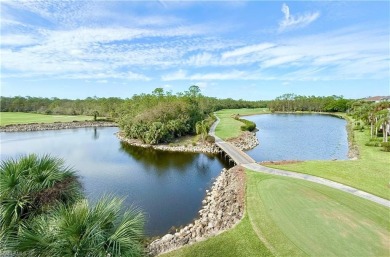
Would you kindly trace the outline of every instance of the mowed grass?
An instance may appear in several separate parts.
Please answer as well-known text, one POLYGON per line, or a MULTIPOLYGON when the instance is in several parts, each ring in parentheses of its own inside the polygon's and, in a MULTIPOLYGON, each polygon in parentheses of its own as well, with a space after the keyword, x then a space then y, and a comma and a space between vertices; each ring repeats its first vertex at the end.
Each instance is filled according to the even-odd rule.
POLYGON ((242 109, 230 109, 222 110, 215 113, 220 118, 220 122, 216 128, 215 133, 220 138, 225 140, 230 138, 234 138, 240 136, 243 131, 241 131, 241 126, 245 124, 239 121, 234 119, 233 116, 238 114, 242 116, 245 115, 252 115, 265 113, 269 113, 269 108, 260 108, 248 109, 244 108, 242 109))
POLYGON ((390 256, 390 232, 389 209, 369 201, 338 190, 321 185, 301 180, 247 171, 246 216, 236 227, 215 237, 180 249, 164 255, 165 257, 182 256, 390 256))
POLYGON ((354 131, 356 143, 359 149, 360 156, 358 160, 334 161, 308 161, 297 163, 278 165, 266 165, 270 167, 314 175, 342 183, 376 195, 386 199, 390 199, 390 152, 383 152, 381 147, 373 147, 365 146, 365 143, 369 141, 369 132, 367 131, 362 132, 358 131, 354 131))
POLYGON ((93 120, 93 116, 85 116, 81 115, 77 116, 67 115, 48 115, 31 113, 13 112, 0 112, 0 126, 3 126, 13 124, 18 124, 41 123, 46 123, 63 122, 82 121, 89 120, 93 120))
POLYGON ((389 209, 369 201, 335 189, 302 180, 270 175, 247 171, 247 212, 253 228, 268 246, 273 254, 279 256, 390 256, 390 230, 389 209))

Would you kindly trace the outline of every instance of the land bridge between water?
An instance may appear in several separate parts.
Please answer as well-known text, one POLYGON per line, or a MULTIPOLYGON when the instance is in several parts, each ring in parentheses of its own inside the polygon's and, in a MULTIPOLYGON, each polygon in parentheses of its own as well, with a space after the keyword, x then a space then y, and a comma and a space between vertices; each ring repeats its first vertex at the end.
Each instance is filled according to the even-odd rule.
POLYGON ((215 144, 219 151, 227 157, 232 162, 236 165, 239 165, 243 167, 257 172, 261 172, 274 175, 283 176, 299 179, 305 180, 320 184, 334 188, 357 196, 377 203, 390 208, 390 201, 385 199, 368 193, 346 185, 326 179, 310 175, 288 171, 271 168, 260 165, 256 161, 243 151, 228 142, 225 141, 215 135, 215 130, 220 120, 217 116, 217 121, 211 126, 209 134, 215 138, 215 144))

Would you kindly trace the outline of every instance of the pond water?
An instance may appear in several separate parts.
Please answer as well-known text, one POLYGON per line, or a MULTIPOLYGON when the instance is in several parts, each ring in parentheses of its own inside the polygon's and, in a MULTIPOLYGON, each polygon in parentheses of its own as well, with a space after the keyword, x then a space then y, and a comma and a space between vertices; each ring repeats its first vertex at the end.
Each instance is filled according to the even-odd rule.
POLYGON ((261 114, 263 115, 247 116, 243 118, 255 122, 258 130, 255 134, 259 140, 260 144, 252 150, 247 151, 247 154, 257 161, 297 160, 332 160, 334 159, 343 160, 348 158, 348 146, 346 126, 346 120, 329 115, 313 114, 261 114))
POLYGON ((119 128, 83 128, 77 129, 30 132, 0 133, 1 160, 11 157, 17 157, 24 154, 34 153, 39 154, 50 154, 64 159, 67 165, 74 167, 82 182, 85 193, 90 200, 94 201, 105 194, 113 194, 126 198, 125 202, 126 206, 134 205, 141 208, 147 215, 147 233, 152 236, 164 234, 173 226, 185 225, 197 217, 205 192, 227 164, 217 157, 204 154, 166 152, 148 149, 133 147, 119 141, 114 134, 119 128))

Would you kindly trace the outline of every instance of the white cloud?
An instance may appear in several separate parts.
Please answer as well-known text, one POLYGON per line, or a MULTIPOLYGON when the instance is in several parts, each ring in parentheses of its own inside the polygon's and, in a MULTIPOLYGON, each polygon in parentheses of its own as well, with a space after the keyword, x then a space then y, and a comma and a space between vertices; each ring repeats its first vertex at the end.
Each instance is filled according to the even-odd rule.
POLYGON ((279 66, 285 64, 287 64, 298 60, 303 57, 300 55, 286 55, 284 56, 279 56, 272 58, 266 60, 261 63, 261 67, 264 68, 269 68, 275 66, 279 66))
POLYGON ((2 34, 0 44, 1 42, 1 46, 19 46, 30 45, 34 44, 38 42, 35 38, 29 35, 21 35, 15 34, 17 35, 3 35, 2 34))
POLYGON ((279 23, 279 31, 281 32, 290 29, 298 28, 307 26, 318 18, 319 18, 320 14, 319 12, 310 13, 294 16, 290 14, 290 11, 288 6, 284 3, 283 3, 281 11, 282 11, 284 15, 284 19, 279 23))
POLYGON ((260 43, 262 44, 252 45, 251 45, 243 47, 222 53, 222 59, 225 59, 233 57, 237 57, 263 51, 274 46, 274 44, 268 43, 260 43))
POLYGON ((192 80, 190 81, 198 80, 202 81, 215 80, 247 80, 256 79, 253 75, 245 71, 234 70, 230 70, 225 72, 201 73, 197 73, 190 75, 185 71, 181 70, 178 71, 170 74, 163 75, 161 79, 164 81, 183 80, 192 80))

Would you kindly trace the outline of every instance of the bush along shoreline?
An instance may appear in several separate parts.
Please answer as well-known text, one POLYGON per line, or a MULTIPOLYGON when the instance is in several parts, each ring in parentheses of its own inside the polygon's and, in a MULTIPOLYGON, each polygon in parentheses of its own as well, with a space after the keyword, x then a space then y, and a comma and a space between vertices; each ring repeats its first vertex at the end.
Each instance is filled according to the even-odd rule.
POLYGON ((186 245, 201 241, 218 234, 226 230, 231 228, 240 221, 243 216, 245 199, 245 173, 242 167, 236 166, 228 170, 224 169, 214 183, 210 191, 206 189, 206 197, 202 202, 203 206, 199 212, 199 216, 196 220, 172 234, 169 233, 154 241, 148 245, 147 252, 150 256, 154 256, 174 250, 186 245))

